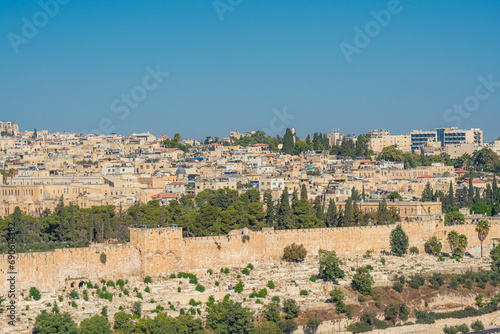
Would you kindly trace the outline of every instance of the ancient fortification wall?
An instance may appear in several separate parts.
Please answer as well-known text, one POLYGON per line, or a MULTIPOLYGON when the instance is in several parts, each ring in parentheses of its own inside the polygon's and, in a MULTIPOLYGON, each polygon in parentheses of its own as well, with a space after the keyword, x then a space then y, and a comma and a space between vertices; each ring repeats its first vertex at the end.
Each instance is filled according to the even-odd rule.
MULTIPOLYGON (((16 265, 19 273, 17 278, 18 290, 25 290, 34 285, 43 291, 51 291, 64 287, 66 279, 85 278, 95 282, 101 279, 126 279, 141 278, 145 276, 165 276, 171 272, 186 271, 204 271, 210 268, 217 270, 221 267, 237 266, 251 262, 268 262, 281 258, 284 247, 293 243, 303 243, 309 254, 317 254, 319 249, 334 250, 343 255, 362 254, 371 249, 377 252, 389 249, 389 235, 395 225, 387 226, 294 230, 275 231, 271 229, 255 232, 247 230, 234 231, 224 236, 189 238, 182 238, 182 228, 131 229, 131 242, 126 245, 112 245, 108 246, 57 250, 53 252, 21 254, 17 255, 16 265), (103 265, 100 260, 101 252, 107 255, 107 262, 103 265)), ((449 231, 454 230, 468 237, 469 244, 468 251, 475 255, 480 253, 480 245, 474 225, 470 224, 445 227, 441 221, 401 223, 403 228, 410 238, 410 246, 418 247, 420 252, 424 252, 424 243, 432 236, 437 236, 443 243, 443 251, 449 252, 446 236, 449 231)), ((7 255, 0 255, 0 295, 7 291, 7 280, 8 263, 7 255)), ((486 256, 493 239, 500 238, 500 223, 492 223, 488 237, 484 242, 486 256)))

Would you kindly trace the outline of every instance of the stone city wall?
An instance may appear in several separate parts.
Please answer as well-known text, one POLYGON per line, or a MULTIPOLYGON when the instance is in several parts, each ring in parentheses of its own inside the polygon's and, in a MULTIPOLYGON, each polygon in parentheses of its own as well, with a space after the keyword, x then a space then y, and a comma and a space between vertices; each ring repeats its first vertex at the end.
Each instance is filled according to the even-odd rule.
MULTIPOLYGON (((75 280, 79 278, 95 282, 104 279, 140 279, 146 276, 165 276, 172 272, 201 272, 211 269, 218 270, 222 267, 232 267, 244 265, 250 262, 270 262, 280 259, 283 253, 283 248, 293 243, 303 244, 310 255, 317 254, 319 249, 334 250, 341 255, 363 254, 370 249, 378 252, 390 249, 389 242, 390 231, 396 226, 381 226, 291 230, 280 230, 266 229, 257 232, 246 230, 233 231, 223 236, 183 238, 181 228, 131 229, 131 240, 129 244, 121 245, 111 245, 83 248, 61 249, 50 252, 16 254, 17 291, 27 290, 33 285, 43 291, 51 291, 64 288, 68 280, 75 280), (101 253, 105 253, 107 258, 105 265, 100 260, 101 253)), ((469 243, 467 251, 475 255, 480 255, 480 244, 473 224, 445 226, 439 221, 427 221, 423 222, 406 222, 401 225, 410 238, 410 246, 417 246, 422 254, 424 250, 424 243, 432 236, 437 236, 443 244, 443 252, 450 252, 446 237, 449 231, 454 230, 467 236, 469 243)), ((5 294, 8 290, 8 255, 0 255, 0 294, 5 294)), ((497 244, 495 239, 500 238, 500 223, 494 222, 484 243, 486 257, 491 244, 497 244)))

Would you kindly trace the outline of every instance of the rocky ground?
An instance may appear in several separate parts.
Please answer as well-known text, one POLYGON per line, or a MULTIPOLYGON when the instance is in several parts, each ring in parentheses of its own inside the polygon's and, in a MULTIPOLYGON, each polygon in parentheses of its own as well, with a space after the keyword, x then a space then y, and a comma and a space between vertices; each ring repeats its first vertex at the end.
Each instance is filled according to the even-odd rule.
MULTIPOLYGON (((378 254, 379 255, 342 257, 347 276, 336 284, 318 279, 312 282, 310 277, 318 273, 318 256, 311 256, 301 263, 278 262, 274 263, 252 263, 253 268, 247 275, 242 272, 246 265, 236 268, 229 268, 229 274, 221 273, 221 268, 210 268, 213 273, 208 271, 197 272, 198 283, 205 288, 204 292, 195 291, 197 285, 189 283, 189 278, 159 278, 148 284, 136 281, 129 281, 123 288, 106 286, 106 291, 113 294, 112 302, 97 297, 97 290, 86 287, 74 290, 78 293, 78 300, 69 296, 70 291, 59 291, 55 293, 42 293, 42 298, 37 301, 27 299, 27 290, 18 302, 18 314, 20 321, 14 330, 6 325, 0 326, 0 333, 30 333, 36 317, 43 310, 51 311, 55 302, 61 312, 69 312, 77 322, 101 312, 102 308, 106 306, 109 318, 122 309, 129 312, 134 302, 142 302, 143 315, 154 317, 154 310, 161 306, 170 316, 178 316, 181 311, 203 318, 209 296, 214 296, 215 300, 222 300, 228 293, 231 299, 242 303, 255 311, 258 317, 264 304, 271 302, 271 298, 277 296, 282 301, 289 298, 295 299, 301 308, 302 312, 297 321, 300 326, 312 317, 320 318, 334 326, 344 328, 366 310, 382 313, 385 306, 392 302, 405 302, 411 310, 416 308, 437 311, 458 309, 468 305, 475 305, 475 296, 482 291, 488 299, 499 292, 500 287, 487 286, 485 290, 477 288, 452 290, 445 286, 438 290, 425 286, 416 291, 406 286, 401 294, 392 289, 392 279, 395 274, 430 273, 435 271, 451 273, 489 269, 489 258, 466 258, 460 262, 449 259, 440 262, 436 257, 425 255, 408 255, 403 258, 378 254), (381 296, 383 307, 377 306, 372 297, 365 297, 365 301, 358 301, 360 294, 351 289, 350 283, 356 267, 371 264, 377 294, 381 296), (350 320, 344 315, 335 314, 335 305, 328 302, 330 291, 336 286, 340 286, 346 297, 346 303, 354 306, 354 317, 350 320), (267 289, 267 296, 251 298, 251 293, 267 289), (236 293, 233 288, 240 280, 244 287, 242 293, 236 293), (88 302, 83 299, 83 290, 88 292, 88 302), (274 284, 274 289, 268 286, 270 281, 274 284), (142 293, 142 299, 137 296, 137 292, 142 293), (195 306, 193 302, 202 302, 195 306), (128 289, 128 296, 123 292, 128 289)), ((91 282, 102 288, 104 284, 100 282, 91 282)))

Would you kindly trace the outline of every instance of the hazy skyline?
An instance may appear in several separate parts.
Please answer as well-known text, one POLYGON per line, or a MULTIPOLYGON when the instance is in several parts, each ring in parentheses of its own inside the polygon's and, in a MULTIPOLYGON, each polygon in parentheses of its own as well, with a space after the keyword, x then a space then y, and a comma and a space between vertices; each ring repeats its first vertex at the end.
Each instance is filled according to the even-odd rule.
POLYGON ((0 29, 3 34, 0 50, 2 56, 0 84, 3 100, 1 119, 17 122, 21 129, 78 132, 106 129, 123 134, 149 131, 155 135, 181 133, 183 138, 203 139, 207 136, 227 137, 233 128, 242 132, 262 129, 279 130, 285 127, 295 128, 299 136, 340 128, 340 132, 361 134, 375 128, 384 128, 394 133, 407 133, 414 129, 432 130, 438 127, 455 126, 466 128, 480 127, 485 132, 485 141, 492 141, 500 136, 497 125, 500 120, 500 20, 500 1, 380 1, 360 2, 346 1, 305 3, 301 1, 280 1, 272 2, 240 0, 202 1, 149 1, 141 4, 133 1, 86 2, 64 0, 20 1, 6 0, 0 4, 2 15, 0 29))

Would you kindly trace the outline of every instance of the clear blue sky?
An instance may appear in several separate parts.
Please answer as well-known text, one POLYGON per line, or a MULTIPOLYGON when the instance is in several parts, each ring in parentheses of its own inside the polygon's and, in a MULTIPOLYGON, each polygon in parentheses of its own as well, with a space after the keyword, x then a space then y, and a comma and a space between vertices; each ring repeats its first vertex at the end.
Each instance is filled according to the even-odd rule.
MULTIPOLYGON (((371 11, 387 10, 391 1, 367 1, 337 0, 299 1, 221 0, 227 6, 221 20, 212 0, 182 1, 72 0, 60 7, 53 17, 39 13, 41 8, 36 1, 4 0, 0 4, 0 56, 1 119, 18 122, 22 130, 42 129, 75 132, 99 130, 99 122, 121 134, 149 131, 156 135, 180 132, 183 137, 203 139, 208 135, 226 137, 232 129, 246 131, 283 126, 272 111, 276 108, 294 116, 287 125, 296 129, 299 137, 314 132, 331 132, 332 128, 340 128, 342 133, 363 133, 375 128, 385 128, 394 133, 456 125, 456 112, 447 115, 455 120, 449 123, 442 118, 446 110, 474 95, 481 76, 500 82, 500 1, 436 1, 402 0, 386 26, 373 31, 370 43, 353 54, 349 64, 340 47, 342 42, 355 46, 355 27, 377 29, 371 11), (111 105, 116 99, 115 110, 126 105, 120 101, 122 94, 130 94, 133 89, 139 98, 145 90, 148 95, 127 114, 113 112, 111 105), (141 87, 149 67, 153 70, 158 66, 170 75, 149 91, 141 87), (24 16, 31 25, 36 19, 40 27, 35 35, 25 27, 24 16)), ((460 117, 462 128, 481 127, 489 141, 500 137, 500 83, 488 90, 484 86, 480 92, 482 100, 467 117, 460 117)), ((156 85, 152 79, 148 79, 149 88, 156 85)))

